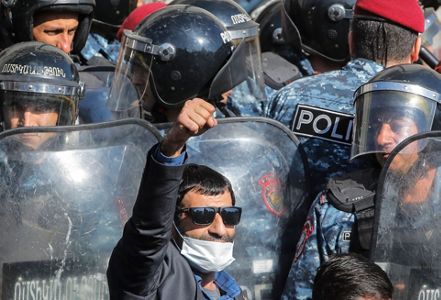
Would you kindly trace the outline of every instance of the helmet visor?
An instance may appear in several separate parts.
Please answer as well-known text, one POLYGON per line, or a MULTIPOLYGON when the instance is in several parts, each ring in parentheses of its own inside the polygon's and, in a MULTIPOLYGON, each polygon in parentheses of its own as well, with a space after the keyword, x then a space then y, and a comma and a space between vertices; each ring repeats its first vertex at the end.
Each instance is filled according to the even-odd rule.
POLYGON ((386 158, 397 145, 405 139, 413 135, 431 130, 437 102, 421 95, 400 91, 387 90, 383 91, 368 92, 358 96, 355 101, 355 106, 356 114, 355 119, 354 136, 351 151, 351 159, 364 154, 376 153, 383 154, 386 158))
POLYGON ((149 39, 141 37, 129 31, 125 31, 115 73, 112 84, 108 101, 108 107, 115 114, 115 118, 140 117, 140 109, 143 99, 148 99, 147 95, 149 90, 149 79, 151 71, 151 66, 153 57, 150 52, 151 42, 149 39))
POLYGON ((441 59, 441 23, 436 13, 433 9, 426 9, 425 12, 425 29, 422 35, 422 39, 423 45, 430 49, 431 53, 432 53, 439 59, 441 59))
POLYGON ((71 96, 20 92, 12 91, 1 91, 0 96, 2 117, 4 129, 8 129, 22 127, 50 126, 69 125, 74 124, 76 117, 76 105, 77 101, 71 96))
POLYGON ((218 101, 222 99, 222 95, 240 84, 246 84, 249 88, 251 96, 257 100, 261 100, 265 99, 263 74, 259 39, 257 35, 257 28, 256 30, 256 36, 240 37, 238 26, 233 31, 231 26, 229 32, 231 37, 239 37, 236 39, 232 39, 233 43, 237 45, 228 61, 215 76, 210 86, 208 99, 212 101, 218 101))

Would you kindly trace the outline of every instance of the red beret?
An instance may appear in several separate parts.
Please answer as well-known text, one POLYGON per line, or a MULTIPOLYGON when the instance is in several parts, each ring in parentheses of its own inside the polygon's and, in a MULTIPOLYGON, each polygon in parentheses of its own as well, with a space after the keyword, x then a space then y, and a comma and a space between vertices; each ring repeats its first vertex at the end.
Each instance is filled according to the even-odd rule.
POLYGON ((160 9, 165 7, 168 6, 164 3, 162 2, 155 2, 151 3, 145 4, 139 7, 138 7, 131 12, 123 22, 118 31, 116 35, 117 39, 120 40, 125 29, 132 30, 141 22, 144 18, 160 9))
POLYGON ((356 0, 354 11, 356 15, 361 15, 369 13, 398 24, 404 27, 420 33, 424 33, 424 27, 425 21, 423 12, 417 0, 356 0))

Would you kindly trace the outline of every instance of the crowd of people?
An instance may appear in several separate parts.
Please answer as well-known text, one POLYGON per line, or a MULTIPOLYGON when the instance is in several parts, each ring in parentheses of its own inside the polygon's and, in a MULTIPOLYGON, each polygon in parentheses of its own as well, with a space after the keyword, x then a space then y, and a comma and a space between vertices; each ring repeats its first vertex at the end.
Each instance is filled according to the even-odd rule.
MULTIPOLYGON (((3 0, 0 5, 0 95, 1 118, 0 149, 2 163, 10 167, 12 159, 3 153, 1 139, 16 134, 17 152, 55 151, 55 132, 45 127, 86 128, 92 124, 137 119, 158 131, 162 137, 145 155, 146 160, 133 208, 121 222, 123 232, 101 230, 119 241, 106 261, 108 290, 104 294, 111 299, 390 299, 436 299, 419 297, 429 290, 440 292, 438 263, 433 263, 440 231, 430 219, 436 219, 436 205, 440 201, 436 133, 441 127, 441 76, 436 55, 426 56, 435 47, 426 36, 425 26, 440 4, 436 1, 398 0, 183 0, 161 1, 55 0, 3 0), (268 293, 259 293, 240 283, 246 279, 229 271, 232 265, 248 264, 237 255, 239 240, 251 223, 241 223, 251 207, 237 191, 247 189, 222 173, 222 164, 213 167, 192 163, 192 142, 230 119, 239 122, 278 122, 279 130, 293 141, 304 159, 304 165, 288 165, 288 180, 273 178, 258 184, 279 183, 279 190, 267 188, 258 194, 264 198, 260 205, 269 212, 284 233, 276 236, 285 239, 272 246, 280 259, 270 264, 245 266, 255 273, 275 273, 264 280, 268 293), (415 260, 394 245, 386 248, 384 238, 393 226, 426 238, 410 242, 419 256, 415 260), (305 173, 302 199, 290 191, 293 174, 305 173), (387 201, 398 213, 384 217, 384 206, 387 201), (272 205, 278 201, 290 208, 277 210, 272 205), (396 274, 394 264, 402 266, 396 274)), ((2 172, 9 176, 0 190, 17 190, 19 174, 1 165, 2 172)), ((1 209, 17 212, 16 226, 28 223, 20 208, 9 209, 10 202, 2 200, 1 209)), ((85 250, 71 250, 68 232, 63 255, 84 256, 85 250)), ((6 284, 8 272, 2 274, 3 298, 11 295, 6 284)), ((222 155, 224 162, 242 150, 233 147, 222 155)), ((42 251, 48 261, 53 255, 48 250, 35 250, 40 260, 42 251)), ((259 248, 261 241, 247 238, 247 243, 259 248)), ((24 290, 13 292, 26 300, 24 290)), ((36 223, 51 235, 40 219, 36 223)), ((2 265, 20 262, 2 259, 2 265)), ((37 160, 32 169, 44 164, 37 160)), ((258 172, 248 165, 248 173, 258 172)), ((77 224, 69 219, 70 228, 77 224)), ((103 139, 113 140, 108 133, 103 139)), ((31 188, 38 189, 38 181, 31 188)))

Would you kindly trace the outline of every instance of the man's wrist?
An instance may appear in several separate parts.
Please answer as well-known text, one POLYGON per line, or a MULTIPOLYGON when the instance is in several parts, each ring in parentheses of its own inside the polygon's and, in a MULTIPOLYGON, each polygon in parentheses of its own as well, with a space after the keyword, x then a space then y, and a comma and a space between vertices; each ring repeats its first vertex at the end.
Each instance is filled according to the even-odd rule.
POLYGON ((168 157, 176 157, 180 155, 185 145, 185 141, 184 143, 174 143, 169 141, 166 135, 166 137, 160 144, 160 149, 161 153, 168 157))
POLYGON ((153 153, 153 156, 156 161, 162 164, 172 166, 176 166, 184 164, 186 157, 186 155, 185 148, 182 148, 178 155, 174 156, 170 156, 165 153, 163 153, 160 147, 157 147, 153 153))
POLYGON ((163 146, 162 142, 159 148, 161 153, 166 156, 169 157, 175 157, 179 156, 182 152, 183 147, 167 145, 168 146, 163 146))

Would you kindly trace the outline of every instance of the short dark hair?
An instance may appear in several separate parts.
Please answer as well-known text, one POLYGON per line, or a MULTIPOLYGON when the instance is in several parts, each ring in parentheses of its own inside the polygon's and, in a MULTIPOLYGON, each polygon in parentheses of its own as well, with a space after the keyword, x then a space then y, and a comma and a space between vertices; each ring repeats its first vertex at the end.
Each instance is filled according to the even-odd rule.
POLYGON ((418 33, 396 24, 385 21, 383 22, 378 18, 366 16, 355 16, 351 25, 353 49, 356 52, 352 54, 359 58, 365 58, 386 65, 388 61, 392 61, 401 62, 411 54, 412 48, 418 36, 418 33))
POLYGON ((203 165, 193 164, 188 164, 185 169, 182 177, 182 181, 179 187, 177 207, 179 207, 183 198, 185 194, 191 191, 204 195, 214 196, 222 194, 228 191, 231 195, 232 201, 232 205, 235 205, 235 196, 230 181, 224 176, 218 172, 208 167, 203 165))
POLYGON ((375 297, 375 299, 388 299, 392 298, 393 291, 393 287, 386 273, 376 264, 367 260, 362 256, 355 254, 341 254, 332 256, 329 260, 320 267, 314 280, 313 293, 312 300, 355 300, 361 297, 375 297))

